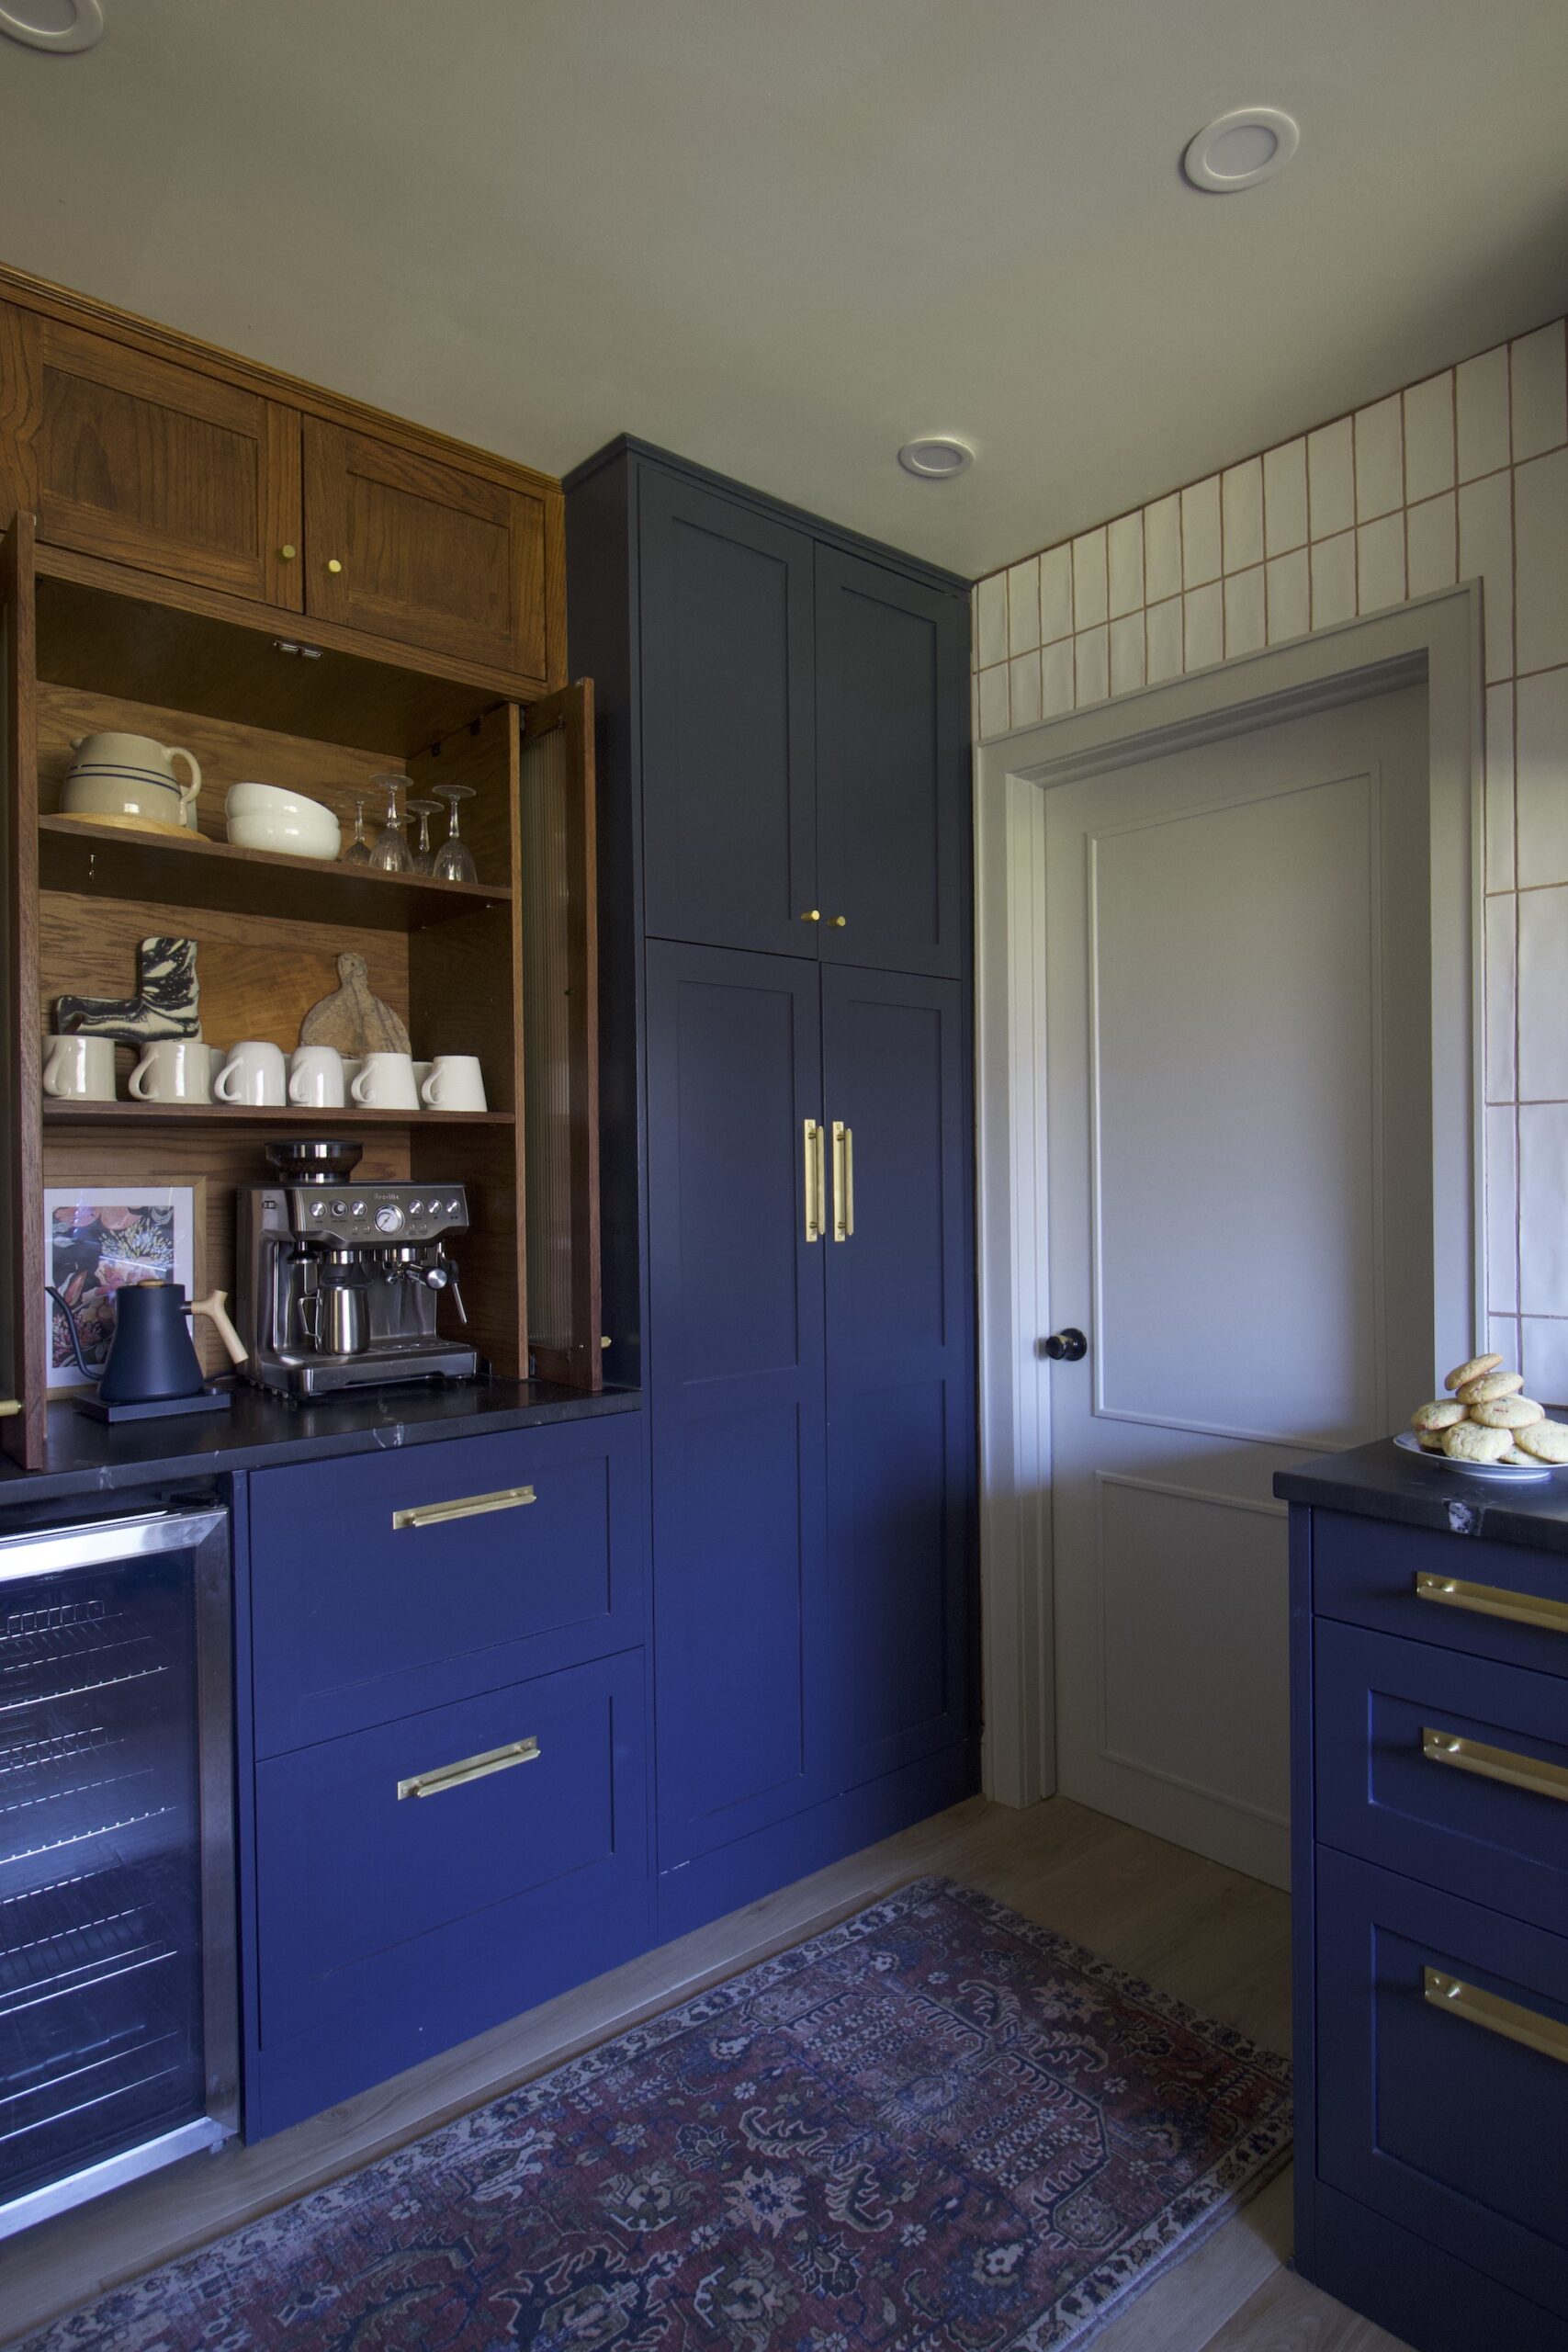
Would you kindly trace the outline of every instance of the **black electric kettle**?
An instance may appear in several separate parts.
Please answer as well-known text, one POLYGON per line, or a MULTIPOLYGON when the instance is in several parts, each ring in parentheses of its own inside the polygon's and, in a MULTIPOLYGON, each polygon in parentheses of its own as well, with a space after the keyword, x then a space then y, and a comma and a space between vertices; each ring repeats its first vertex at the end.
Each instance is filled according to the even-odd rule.
MULTIPOLYGON (((186 1318, 194 1314, 205 1315, 213 1322, 233 1363, 245 1363, 248 1351, 225 1310, 226 1293, 215 1290, 200 1301, 187 1302, 182 1286, 175 1283, 150 1282, 121 1287, 115 1295, 115 1327, 106 1363, 96 1382, 96 1402, 105 1407, 159 1403, 205 1395, 204 1377, 186 1318)), ((62 1315, 78 1369, 91 1378, 95 1370, 85 1359, 71 1308, 58 1289, 45 1285, 62 1315)))

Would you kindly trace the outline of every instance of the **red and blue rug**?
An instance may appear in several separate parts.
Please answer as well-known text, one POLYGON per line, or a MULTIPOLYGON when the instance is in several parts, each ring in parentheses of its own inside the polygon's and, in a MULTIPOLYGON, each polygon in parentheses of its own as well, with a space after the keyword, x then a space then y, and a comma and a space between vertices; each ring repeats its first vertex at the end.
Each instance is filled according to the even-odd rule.
POLYGON ((972 1889, 926 1879, 333 2186, 107 2298, 29 2339, 25 2352, 1056 2352, 1083 2339, 1280 2166, 1290 2141, 1288 2064, 972 1889))

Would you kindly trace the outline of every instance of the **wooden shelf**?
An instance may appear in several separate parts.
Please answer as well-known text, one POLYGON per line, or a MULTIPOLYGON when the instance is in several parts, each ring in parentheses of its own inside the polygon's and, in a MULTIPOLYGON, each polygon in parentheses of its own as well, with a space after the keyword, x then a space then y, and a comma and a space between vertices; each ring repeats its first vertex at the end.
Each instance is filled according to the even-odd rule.
POLYGON ((196 837, 188 846, 172 838, 47 814, 39 818, 39 886, 48 889, 176 905, 185 908, 410 933, 512 901, 508 886, 440 881, 421 875, 383 873, 366 867, 253 850, 196 837))
POLYGON ((117 1128, 208 1128, 214 1132, 299 1131, 303 1134, 334 1135, 338 1130, 407 1130, 411 1133, 440 1128, 470 1127, 508 1128, 516 1125, 513 1113, 491 1111, 481 1113, 354 1108, 325 1110, 180 1102, 114 1102, 46 1098, 42 1107, 44 1128, 95 1128, 107 1133, 117 1128))

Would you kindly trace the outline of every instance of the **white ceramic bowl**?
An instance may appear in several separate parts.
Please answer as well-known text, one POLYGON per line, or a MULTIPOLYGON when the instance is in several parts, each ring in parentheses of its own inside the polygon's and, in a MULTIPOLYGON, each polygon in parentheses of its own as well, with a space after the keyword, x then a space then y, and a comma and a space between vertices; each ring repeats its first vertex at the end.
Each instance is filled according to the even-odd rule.
POLYGON ((259 782, 240 782, 230 788, 224 804, 229 842, 238 846, 332 861, 339 855, 342 838, 338 819, 329 808, 308 797, 259 782))

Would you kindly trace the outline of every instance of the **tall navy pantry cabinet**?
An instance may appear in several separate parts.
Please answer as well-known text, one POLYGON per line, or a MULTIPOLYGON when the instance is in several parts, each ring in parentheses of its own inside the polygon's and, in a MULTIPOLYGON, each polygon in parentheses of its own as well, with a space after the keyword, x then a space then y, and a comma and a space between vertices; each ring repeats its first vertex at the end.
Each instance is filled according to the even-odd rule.
POLYGON ((964 583, 631 441, 620 441, 567 481, 571 662, 596 680, 603 851, 607 1369, 648 1393, 651 1487, 654 1815, 659 1932, 677 1933, 957 1799, 976 1786, 967 593, 964 583))

